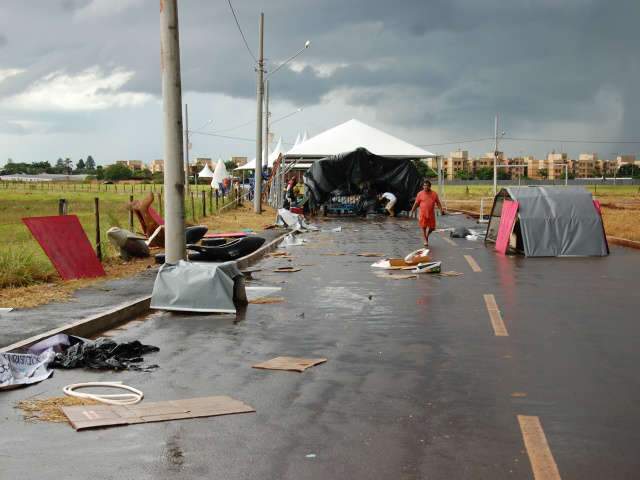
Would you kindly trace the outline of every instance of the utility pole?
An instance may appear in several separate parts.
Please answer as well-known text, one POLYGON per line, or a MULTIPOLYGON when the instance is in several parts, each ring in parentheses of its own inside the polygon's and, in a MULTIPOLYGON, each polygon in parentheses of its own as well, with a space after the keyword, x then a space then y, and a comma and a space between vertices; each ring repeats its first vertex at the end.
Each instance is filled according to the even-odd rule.
POLYGON ((263 79, 264 67, 264 49, 263 40, 264 18, 264 13, 261 13, 259 23, 259 53, 257 69, 257 106, 256 145, 256 158, 254 178, 254 212, 260 214, 261 212, 261 197, 262 167, 262 114, 264 87, 263 79))
POLYGON ((185 140, 185 158, 184 162, 185 180, 185 188, 188 193, 189 190, 189 179, 190 175, 189 166, 189 147, 190 143, 189 134, 188 106, 185 102, 184 116, 185 122, 184 134, 185 140))
POLYGON ((269 118, 270 114, 269 107, 269 81, 264 79, 264 100, 265 110, 264 114, 265 130, 265 135, 263 153, 263 168, 268 168, 269 146, 269 118))
POLYGON ((165 166, 164 170, 165 232, 165 243, 166 263, 175 264, 186 257, 186 250, 184 228, 184 188, 182 131, 182 110, 179 40, 177 0, 160 0, 161 65, 163 101, 164 133, 164 152, 165 166))
POLYGON ((494 161, 493 184, 493 191, 494 197, 497 193, 497 171, 498 165, 497 167, 498 159, 498 126, 499 118, 497 113, 495 119, 495 138, 494 161))

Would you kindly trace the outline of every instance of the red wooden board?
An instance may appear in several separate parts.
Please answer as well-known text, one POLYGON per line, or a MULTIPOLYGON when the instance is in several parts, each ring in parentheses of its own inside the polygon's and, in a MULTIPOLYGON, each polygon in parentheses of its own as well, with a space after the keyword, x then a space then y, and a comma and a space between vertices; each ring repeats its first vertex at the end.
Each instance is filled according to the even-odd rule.
POLYGON ((164 225, 164 221, 161 215, 151 207, 149 207, 148 210, 149 214, 155 222, 159 225, 164 225))
POLYGON ((226 233, 209 233, 205 234, 204 238, 242 238, 247 236, 248 234, 245 232, 230 232, 226 233))
POLYGON ((502 207, 500 223, 495 248, 500 253, 505 254, 506 252, 510 237, 514 227, 518 206, 518 202, 508 200, 504 200, 502 207))
POLYGON ((81 278, 90 278, 104 276, 105 272, 92 247, 76 215, 67 215, 65 216, 31 217, 22 219, 22 220, 40 245, 62 278, 66 280, 81 278))

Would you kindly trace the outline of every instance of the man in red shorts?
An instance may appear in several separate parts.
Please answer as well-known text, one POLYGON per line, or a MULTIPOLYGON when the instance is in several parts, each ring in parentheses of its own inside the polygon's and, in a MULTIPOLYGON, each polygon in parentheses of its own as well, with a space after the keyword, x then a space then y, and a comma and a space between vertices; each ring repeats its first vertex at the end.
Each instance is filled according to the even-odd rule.
POLYGON ((436 229, 436 225, 435 206, 437 205, 442 215, 446 214, 441 204, 437 193, 431 190, 431 181, 425 180, 423 184, 423 190, 419 192, 410 213, 413 213, 419 207, 419 214, 418 221, 424 237, 424 247, 428 246, 428 238, 432 231, 436 229))

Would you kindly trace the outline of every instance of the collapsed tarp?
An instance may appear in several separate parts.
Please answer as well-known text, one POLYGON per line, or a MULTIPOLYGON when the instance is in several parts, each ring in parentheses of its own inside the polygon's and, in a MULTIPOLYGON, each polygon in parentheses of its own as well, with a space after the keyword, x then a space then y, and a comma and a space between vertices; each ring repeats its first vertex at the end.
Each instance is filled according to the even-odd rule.
POLYGON ((315 204, 320 205, 329 200, 334 191, 360 193, 361 185, 367 182, 377 193, 391 192, 397 197, 396 210, 409 210, 411 206, 410 202, 421 188, 421 179, 414 164, 408 159, 402 159, 377 156, 362 147, 352 151, 325 158, 314 163, 304 176, 304 181, 315 204))
POLYGON ((4 352, 0 352, 0 390, 4 390, 39 382, 48 378, 52 375, 53 371, 48 368, 55 355, 52 350, 47 350, 39 354, 25 354, 4 352))
POLYGON ((493 206, 486 236, 486 241, 495 243, 498 239, 499 230, 504 206, 514 204, 504 202, 517 202, 515 223, 511 223, 506 240, 511 248, 532 257, 547 256, 607 256, 609 251, 602 219, 593 201, 592 194, 583 187, 567 187, 530 186, 528 187, 508 187, 501 190, 496 196, 493 206))
POLYGON ((223 313, 236 313, 234 298, 247 301, 244 289, 243 275, 237 267, 235 262, 229 262, 217 264, 193 263, 180 260, 176 265, 164 264, 159 270, 154 285, 151 301, 151 308, 163 310, 223 313))

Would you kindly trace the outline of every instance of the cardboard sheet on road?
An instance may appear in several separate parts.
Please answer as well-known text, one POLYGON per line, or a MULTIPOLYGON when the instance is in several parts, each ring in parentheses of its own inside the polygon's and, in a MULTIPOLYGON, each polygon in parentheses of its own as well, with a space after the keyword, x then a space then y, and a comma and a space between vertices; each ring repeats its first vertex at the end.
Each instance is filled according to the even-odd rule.
POLYGON ((212 396, 206 397, 156 402, 146 402, 134 405, 123 406, 105 405, 90 405, 62 407, 62 410, 69 420, 74 429, 78 431, 87 429, 183 419, 245 413, 256 412, 251 406, 227 396, 212 396))
POLYGON ((252 368, 275 370, 280 370, 302 372, 309 368, 323 363, 328 360, 325 358, 319 358, 311 359, 291 357, 277 357, 267 361, 253 365, 252 368))

